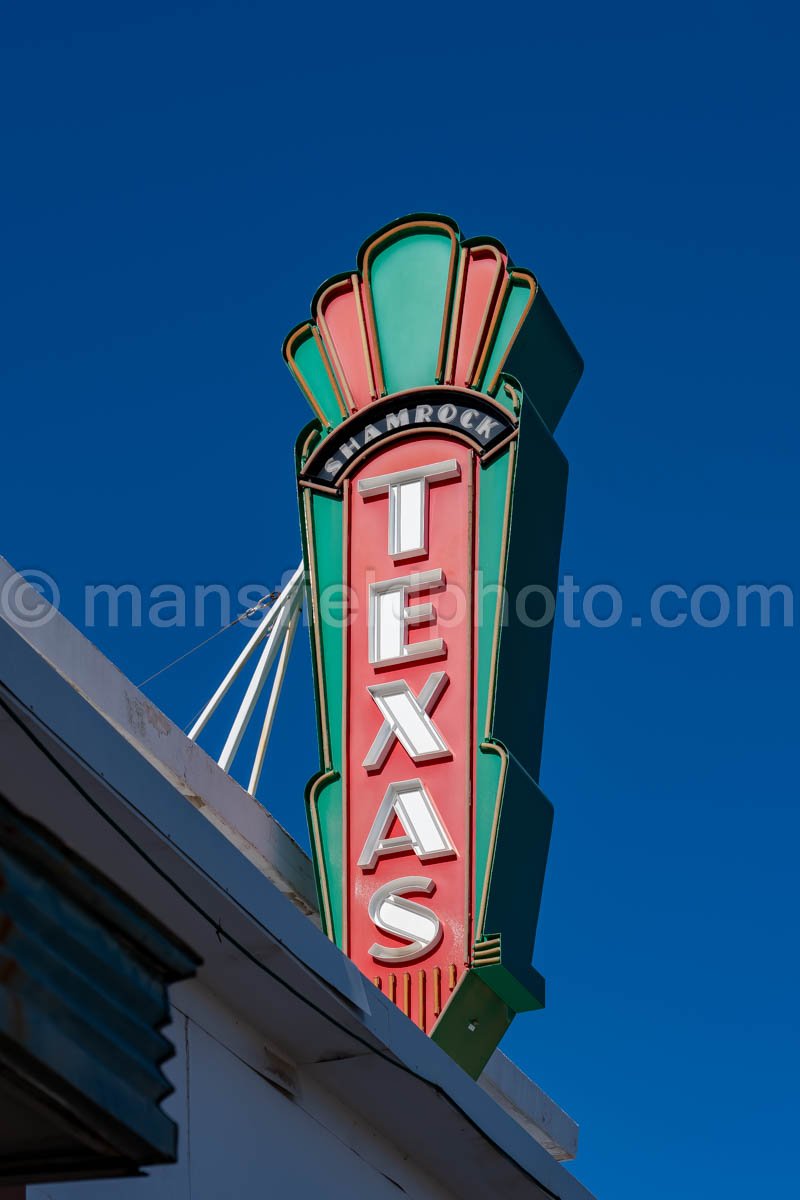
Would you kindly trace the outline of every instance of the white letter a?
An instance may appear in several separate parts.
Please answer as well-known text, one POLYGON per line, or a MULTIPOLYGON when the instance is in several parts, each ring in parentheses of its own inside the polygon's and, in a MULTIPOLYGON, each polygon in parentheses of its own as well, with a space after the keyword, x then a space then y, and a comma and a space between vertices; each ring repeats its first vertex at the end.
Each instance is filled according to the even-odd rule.
POLYGON ((419 778, 389 784, 358 861, 358 866, 365 870, 373 870, 380 857, 399 853, 411 848, 421 861, 455 855, 455 849, 431 798, 419 778), (386 836, 396 815, 406 832, 402 835, 391 837, 386 836))

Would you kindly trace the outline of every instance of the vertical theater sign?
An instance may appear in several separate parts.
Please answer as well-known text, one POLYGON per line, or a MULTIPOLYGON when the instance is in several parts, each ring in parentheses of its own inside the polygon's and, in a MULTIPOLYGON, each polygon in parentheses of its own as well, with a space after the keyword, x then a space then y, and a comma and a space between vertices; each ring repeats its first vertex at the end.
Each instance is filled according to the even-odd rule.
POLYGON ((306 794, 323 925, 329 936, 390 999, 470 1072, 477 1076, 515 1014, 544 1005, 544 981, 531 964, 553 809, 537 785, 568 466, 552 435, 582 372, 581 358, 530 271, 515 267, 503 246, 493 238, 465 239, 447 217, 418 215, 395 222, 369 239, 358 254, 357 269, 328 280, 312 299, 312 319, 293 330, 283 346, 287 363, 316 415, 297 443, 297 467, 317 698, 320 768, 306 794))

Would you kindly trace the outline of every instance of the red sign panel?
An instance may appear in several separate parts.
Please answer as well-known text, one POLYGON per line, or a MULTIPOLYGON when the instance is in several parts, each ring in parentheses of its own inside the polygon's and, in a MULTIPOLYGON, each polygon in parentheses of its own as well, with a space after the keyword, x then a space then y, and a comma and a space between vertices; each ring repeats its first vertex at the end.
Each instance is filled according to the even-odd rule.
POLYGON ((344 899, 346 951, 354 963, 429 1033, 470 959, 472 928, 472 832, 474 732, 474 672, 473 571, 476 500, 475 452, 463 443, 432 434, 396 442, 366 460, 347 481, 344 579, 350 593, 350 621, 344 647, 345 697, 344 723, 345 767, 344 899))

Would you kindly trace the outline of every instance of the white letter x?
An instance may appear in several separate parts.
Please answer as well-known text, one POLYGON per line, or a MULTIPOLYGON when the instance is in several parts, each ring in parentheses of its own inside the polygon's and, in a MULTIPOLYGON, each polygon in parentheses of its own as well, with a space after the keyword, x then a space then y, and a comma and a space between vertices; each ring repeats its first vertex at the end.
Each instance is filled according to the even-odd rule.
POLYGON ((382 767, 396 737, 414 762, 451 757, 451 751, 428 715, 433 709, 448 683, 448 676, 444 671, 432 672, 417 698, 404 679, 368 686, 368 690, 385 719, 362 763, 368 772, 375 772, 382 767))

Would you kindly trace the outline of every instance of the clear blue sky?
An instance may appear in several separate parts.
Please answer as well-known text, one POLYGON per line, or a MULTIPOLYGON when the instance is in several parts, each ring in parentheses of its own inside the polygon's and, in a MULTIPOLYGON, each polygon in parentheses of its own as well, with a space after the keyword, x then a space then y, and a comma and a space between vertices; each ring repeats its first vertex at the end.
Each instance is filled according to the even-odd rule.
MULTIPOLYGON (((2 19, 2 359, 4 498, 1 551, 18 567, 46 569, 58 583, 66 616, 83 626, 85 583, 272 584, 299 559, 291 445, 308 412, 280 357, 280 344, 325 276, 350 268, 362 239, 403 211, 445 211, 469 234, 493 233, 536 272, 586 359, 587 371, 558 433, 572 472, 562 566, 583 587, 610 582, 624 594, 625 618, 612 629, 556 627, 543 782, 557 813, 536 958, 550 988, 547 1011, 517 1020, 505 1047, 583 1126, 577 1173, 603 1200, 743 1199, 794 1190, 798 1114, 798 948, 797 627, 654 627, 646 612, 656 585, 788 583, 800 602, 797 544, 798 404, 798 21, 788 4, 561 5, 493 3, 479 8, 305 7, 232 2, 88 4, 5 4, 2 19)), ((307 649, 300 645, 283 707, 264 802, 305 843, 302 788, 315 763, 307 649)), ((240 626, 148 686, 149 695, 182 726, 204 702, 246 635, 240 626)), ((205 629, 95 628, 89 633, 132 680, 141 680, 213 631, 213 613, 205 629)))

